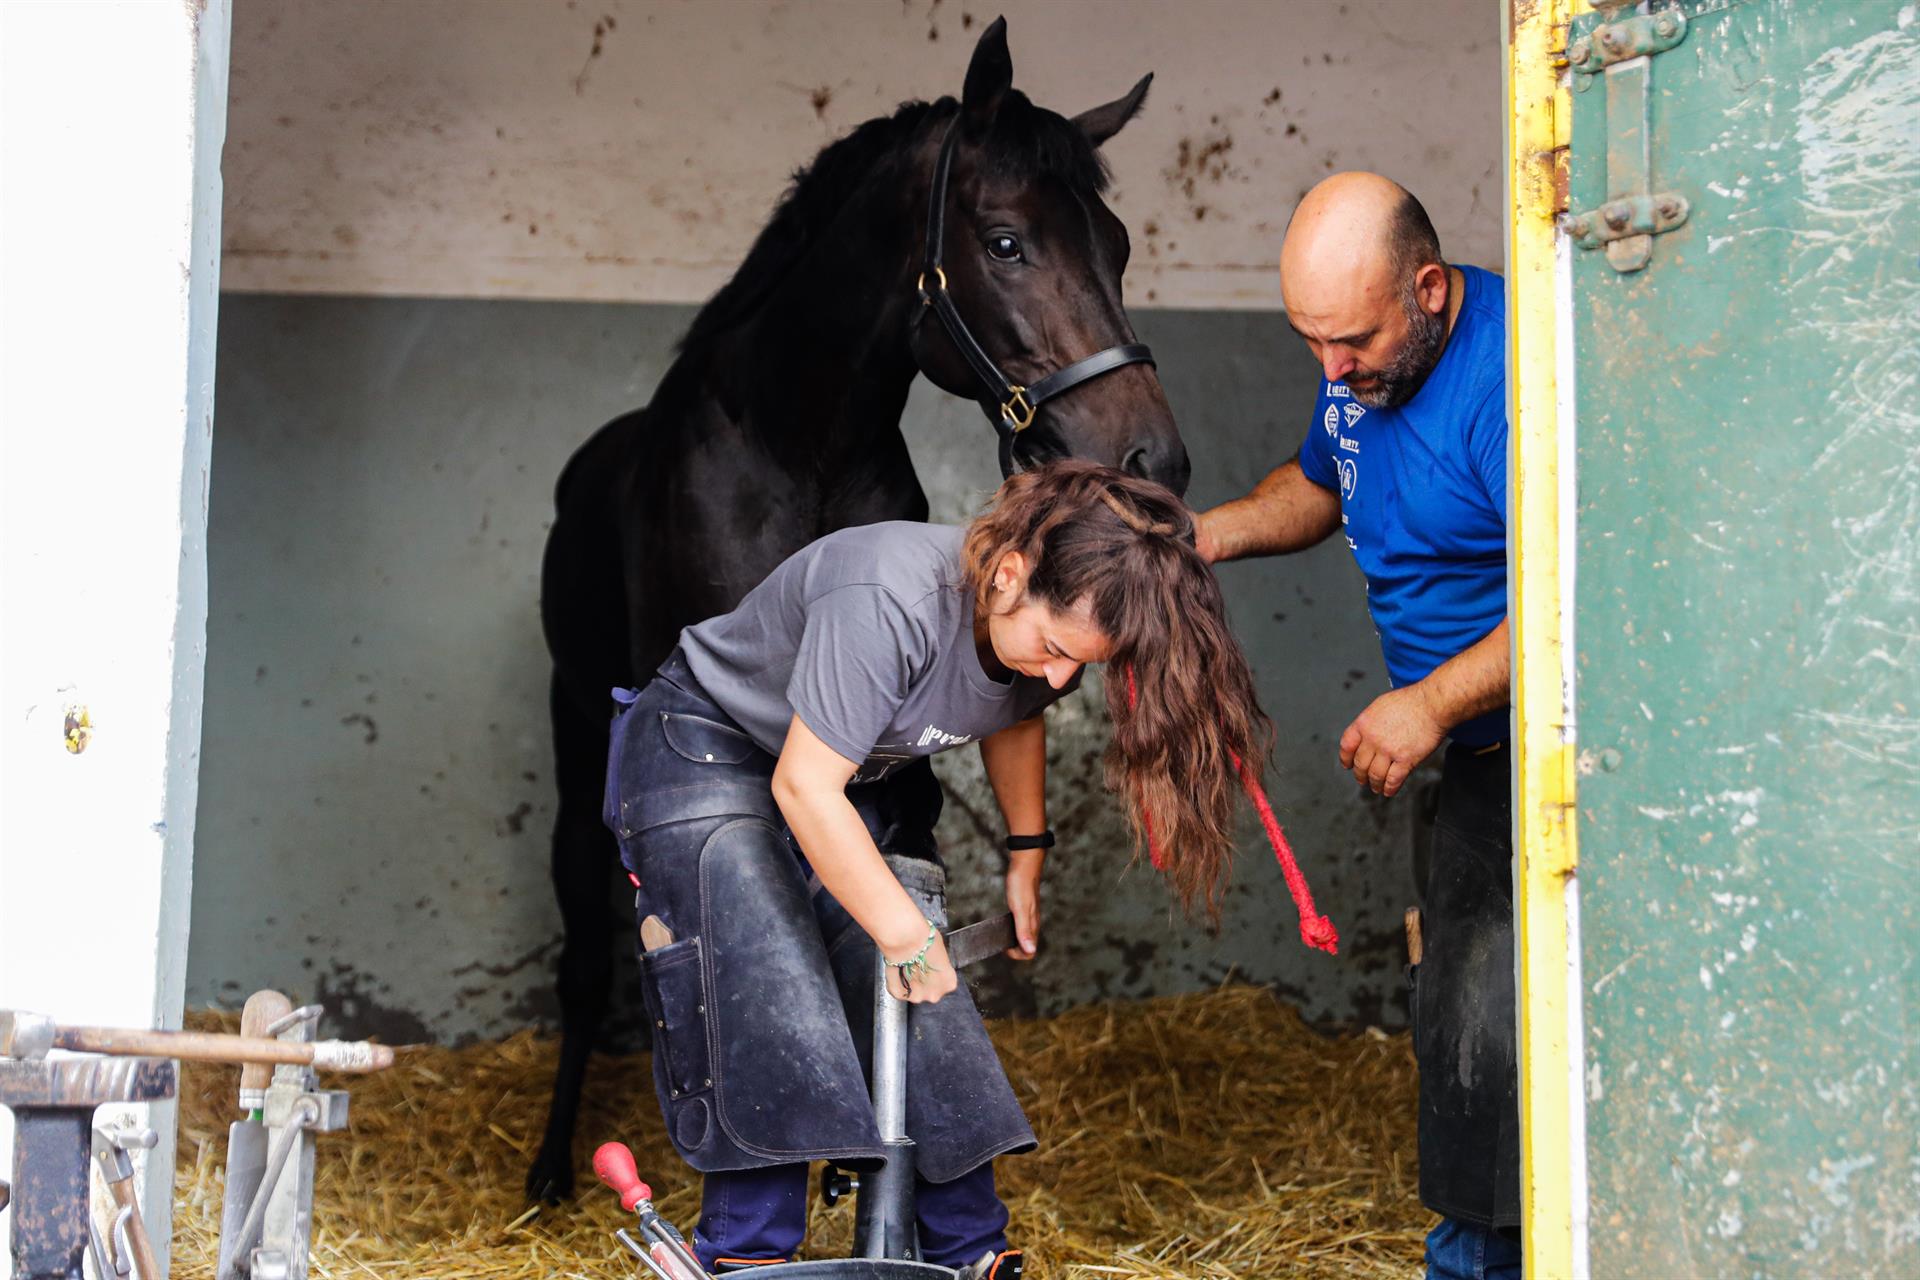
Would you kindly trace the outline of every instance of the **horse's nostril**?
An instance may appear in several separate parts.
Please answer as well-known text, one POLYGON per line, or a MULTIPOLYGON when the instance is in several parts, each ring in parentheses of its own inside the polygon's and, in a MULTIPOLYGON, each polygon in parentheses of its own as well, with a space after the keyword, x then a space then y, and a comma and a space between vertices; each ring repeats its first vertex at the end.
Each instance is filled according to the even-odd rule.
POLYGON ((1176 440, 1170 443, 1148 441, 1135 446, 1124 455, 1121 465, 1122 469, 1133 475, 1164 485, 1178 495, 1184 495, 1190 476, 1190 465, 1185 448, 1176 440))

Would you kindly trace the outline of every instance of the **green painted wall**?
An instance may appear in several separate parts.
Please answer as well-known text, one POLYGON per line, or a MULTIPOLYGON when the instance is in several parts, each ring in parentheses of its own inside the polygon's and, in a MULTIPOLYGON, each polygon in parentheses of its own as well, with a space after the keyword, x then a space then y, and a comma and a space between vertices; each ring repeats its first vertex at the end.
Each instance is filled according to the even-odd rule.
MULTIPOLYGON (((1582 957, 1586 1000, 1592 1276, 1920 1276, 1920 1084, 1915 1083, 1920 879, 1920 6, 1899 0, 1694 4, 1685 43, 1651 59, 1652 185, 1692 201, 1687 225, 1656 239, 1649 269, 1621 276, 1596 252, 1575 250, 1579 518, 1577 612, 1582 957)), ((1605 200, 1608 87, 1598 78, 1575 92, 1571 208, 1590 210, 1605 200)))

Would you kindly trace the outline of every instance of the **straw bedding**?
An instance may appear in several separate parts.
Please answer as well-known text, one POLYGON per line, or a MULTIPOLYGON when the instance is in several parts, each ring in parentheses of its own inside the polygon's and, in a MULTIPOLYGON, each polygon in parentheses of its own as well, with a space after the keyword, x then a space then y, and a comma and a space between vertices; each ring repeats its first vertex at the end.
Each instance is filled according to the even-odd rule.
MULTIPOLYGON (((999 1162, 1000 1185, 1033 1280, 1414 1276, 1428 1217, 1415 1199, 1413 1066, 1406 1036, 1319 1037, 1263 988, 1234 986, 1195 995, 1083 1008, 1055 1018, 992 1024, 995 1041, 1042 1144, 1038 1153, 999 1162)), ((581 1194, 577 1204, 529 1212, 520 1187, 543 1121, 556 1044, 528 1033, 459 1049, 407 1048, 389 1073, 352 1079, 352 1132, 321 1136, 313 1275, 490 1280, 631 1276, 611 1233, 628 1219, 583 1168, 593 1145, 612 1137, 631 1144, 666 1216, 690 1230, 698 1205, 697 1178, 677 1162, 663 1135, 645 1055, 595 1060, 580 1123, 581 1194)), ((222 1193, 222 1163, 238 1070, 186 1064, 182 1085, 174 1275, 211 1276, 222 1193)), ((816 1199, 806 1257, 843 1256, 850 1250, 852 1205, 828 1209, 816 1199)))

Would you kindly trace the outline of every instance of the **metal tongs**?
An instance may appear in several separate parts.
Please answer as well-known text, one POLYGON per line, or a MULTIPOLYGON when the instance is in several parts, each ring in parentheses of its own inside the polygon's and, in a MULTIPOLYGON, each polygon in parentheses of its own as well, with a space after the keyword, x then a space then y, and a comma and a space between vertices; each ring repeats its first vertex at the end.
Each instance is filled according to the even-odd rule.
POLYGON ((639 1177, 633 1154, 624 1143, 608 1142, 596 1149, 592 1164, 598 1177, 619 1195, 622 1208, 637 1213, 644 1244, 622 1227, 615 1236, 645 1267, 656 1280, 711 1280, 678 1231, 653 1208, 651 1188, 639 1177))

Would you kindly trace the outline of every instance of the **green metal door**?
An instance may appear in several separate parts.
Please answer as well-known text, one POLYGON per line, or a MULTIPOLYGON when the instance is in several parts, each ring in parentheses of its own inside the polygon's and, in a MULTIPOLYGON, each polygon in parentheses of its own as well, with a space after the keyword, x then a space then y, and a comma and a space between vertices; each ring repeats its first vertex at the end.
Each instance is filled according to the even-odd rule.
POLYGON ((1580 948, 1585 1044, 1587 1258, 1592 1277, 1920 1277, 1920 964, 1920 203, 1920 5, 1910 0, 1756 0, 1583 14, 1572 25, 1573 124, 1569 187, 1578 494, 1575 604, 1580 948))

